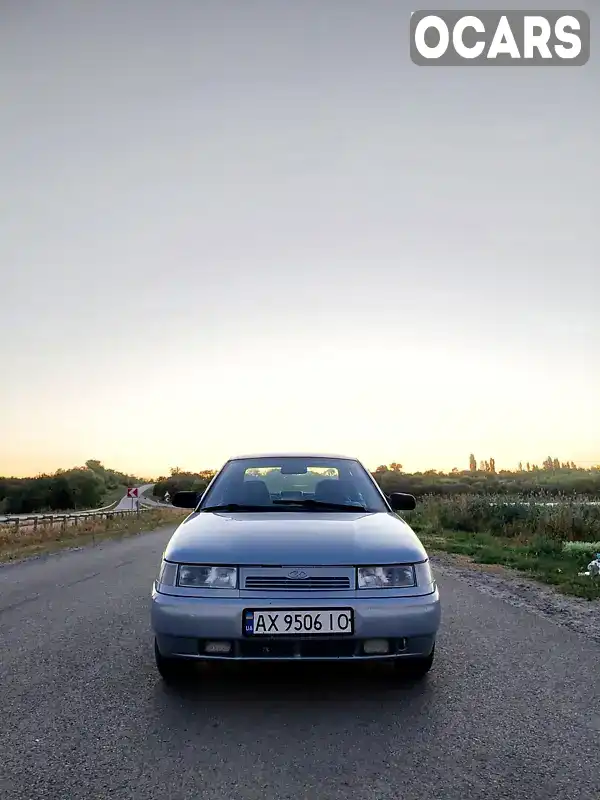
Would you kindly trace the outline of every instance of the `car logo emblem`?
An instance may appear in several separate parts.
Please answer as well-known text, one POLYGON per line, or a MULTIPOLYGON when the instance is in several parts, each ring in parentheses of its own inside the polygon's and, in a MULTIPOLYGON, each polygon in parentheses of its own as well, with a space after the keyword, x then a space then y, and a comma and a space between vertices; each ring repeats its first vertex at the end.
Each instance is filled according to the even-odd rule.
POLYGON ((303 580, 309 577, 308 573, 302 570, 293 570, 287 574, 289 579, 296 580, 303 580))

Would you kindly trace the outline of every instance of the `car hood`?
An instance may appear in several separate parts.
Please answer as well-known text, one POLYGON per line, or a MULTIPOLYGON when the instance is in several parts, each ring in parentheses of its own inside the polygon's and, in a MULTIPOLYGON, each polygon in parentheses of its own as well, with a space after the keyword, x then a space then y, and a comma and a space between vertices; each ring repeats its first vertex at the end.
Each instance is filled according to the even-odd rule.
POLYGON ((164 556, 168 560, 181 563, 276 565, 368 565, 417 562, 427 560, 427 554, 419 539, 406 522, 391 513, 312 512, 213 512, 193 513, 176 530, 167 547, 164 556))

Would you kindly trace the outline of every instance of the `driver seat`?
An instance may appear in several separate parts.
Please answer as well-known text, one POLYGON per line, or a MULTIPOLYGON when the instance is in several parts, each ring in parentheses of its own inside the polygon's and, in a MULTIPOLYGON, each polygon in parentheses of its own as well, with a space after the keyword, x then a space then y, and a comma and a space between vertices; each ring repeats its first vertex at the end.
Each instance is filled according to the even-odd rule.
POLYGON ((272 500, 269 491, 265 482, 257 479, 254 479, 245 481, 241 484, 240 491, 235 493, 236 497, 232 502, 251 505, 272 505, 272 500))
POLYGON ((345 504, 358 502, 357 501, 355 488, 350 481, 339 479, 324 479, 316 484, 314 497, 316 501, 345 504))

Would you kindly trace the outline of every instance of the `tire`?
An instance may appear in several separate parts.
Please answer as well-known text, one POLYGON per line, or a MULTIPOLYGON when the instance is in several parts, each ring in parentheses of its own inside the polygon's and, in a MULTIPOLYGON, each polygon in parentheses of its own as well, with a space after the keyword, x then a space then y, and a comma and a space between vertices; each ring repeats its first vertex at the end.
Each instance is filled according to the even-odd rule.
POLYGON ((189 662, 184 659, 164 657, 160 652, 155 638, 154 645, 154 649, 156 666, 159 673, 164 682, 169 685, 175 685, 183 681, 190 676, 191 671, 189 662))
POLYGON ((435 654, 435 645, 431 652, 428 656, 406 659, 397 659, 395 666, 402 677, 405 677, 411 680, 420 680, 424 678, 431 669, 433 665, 435 654))

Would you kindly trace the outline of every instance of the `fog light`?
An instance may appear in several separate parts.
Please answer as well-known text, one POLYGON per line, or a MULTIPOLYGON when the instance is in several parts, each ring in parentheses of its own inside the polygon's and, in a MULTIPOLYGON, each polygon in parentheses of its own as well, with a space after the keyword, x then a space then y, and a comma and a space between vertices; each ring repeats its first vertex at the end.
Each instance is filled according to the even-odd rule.
POLYGON ((231 652, 231 643, 226 641, 214 641, 212 642, 207 642, 204 649, 206 653, 217 654, 223 654, 231 652))
POLYGON ((389 644, 387 640, 383 639, 375 639, 371 640, 364 641, 363 649, 365 654, 385 654, 389 652, 389 644))

